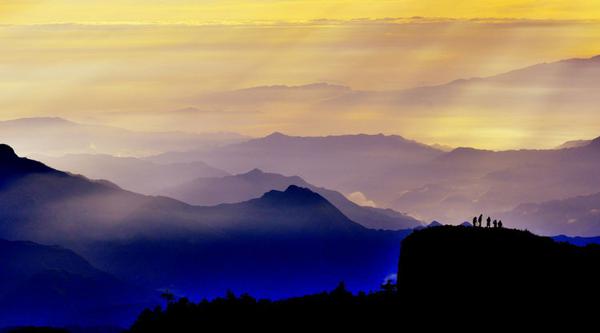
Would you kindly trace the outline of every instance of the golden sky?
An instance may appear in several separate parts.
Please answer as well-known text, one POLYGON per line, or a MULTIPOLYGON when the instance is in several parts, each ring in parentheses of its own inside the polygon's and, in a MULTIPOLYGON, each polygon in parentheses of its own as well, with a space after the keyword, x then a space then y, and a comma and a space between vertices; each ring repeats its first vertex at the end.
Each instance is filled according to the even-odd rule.
MULTIPOLYGON (((541 1, 379 0, 375 1, 263 0, 224 1, 144 0, 1 0, 0 5, 0 119, 36 116, 60 116, 84 122, 109 124, 139 130, 231 131, 249 135, 262 135, 277 131, 301 135, 315 135, 349 133, 395 133, 427 142, 492 148, 545 147, 560 143, 564 140, 599 136, 595 124, 584 117, 570 130, 555 131, 552 121, 541 126, 536 113, 507 119, 487 110, 472 110, 467 113, 444 109, 443 117, 422 117, 422 110, 355 110, 328 114, 298 105, 253 105, 243 109, 233 104, 209 109, 201 97, 209 93, 266 85, 301 85, 325 81, 359 90, 392 90, 445 83, 456 79, 488 76, 539 63, 577 57, 590 57, 600 53, 600 1, 541 1), (203 112, 175 113, 171 111, 191 107, 203 112), (466 135, 464 129, 474 126, 479 129, 466 135)), ((556 116, 556 127, 565 120, 556 116)))
POLYGON ((410 17, 414 16, 435 17, 469 18, 484 17, 546 19, 597 19, 600 13, 600 5, 599 1, 581 0, 560 1, 556 0, 489 0, 485 1, 459 0, 380 0, 376 1, 346 0, 209 0, 192 1, 188 0, 121 0, 117 1, 105 0, 3 0, 0 4, 0 11, 5 22, 17 24, 71 22, 106 22, 183 23, 280 21, 302 21, 326 18, 344 20, 362 18, 410 17))

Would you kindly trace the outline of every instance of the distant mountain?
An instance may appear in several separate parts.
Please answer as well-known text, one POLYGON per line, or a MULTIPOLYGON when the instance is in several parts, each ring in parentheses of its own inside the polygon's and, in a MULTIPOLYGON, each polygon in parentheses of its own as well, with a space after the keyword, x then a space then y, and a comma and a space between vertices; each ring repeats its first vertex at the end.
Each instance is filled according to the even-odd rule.
POLYGON ((208 149, 223 145, 242 141, 248 138, 232 133, 203 133, 199 134, 178 132, 138 132, 107 126, 81 124, 60 118, 24 118, 6 121, 0 121, 0 142, 9 142, 22 153, 29 155, 33 154, 58 155, 69 153, 83 153, 140 156, 160 153, 165 151, 199 149, 208 149))
POLYGON ((600 245, 600 237, 596 236, 597 237, 586 237, 574 236, 572 237, 564 235, 558 235, 560 236, 556 236, 552 237, 552 239, 558 242, 563 242, 579 246, 586 246, 591 244, 595 244, 600 245))
POLYGON ((349 200, 341 193, 312 185, 297 176, 289 177, 273 173, 266 173, 258 169, 254 169, 249 172, 232 176, 205 178, 200 178, 165 190, 162 194, 195 205, 214 205, 222 203, 232 203, 244 201, 261 196, 265 192, 272 190, 283 190, 292 185, 307 188, 321 195, 352 220, 366 227, 375 229, 399 230, 412 228, 421 225, 419 221, 407 215, 387 209, 360 206, 349 200))
MULTIPOLYGON (((437 218, 446 221, 460 221, 483 212, 493 213, 510 210, 522 203, 535 202, 564 199, 584 194, 595 194, 600 185, 600 172, 597 166, 600 164, 600 139, 595 139, 584 146, 567 149, 498 151, 490 151, 467 148, 458 148, 416 168, 403 170, 381 187, 381 196, 396 197, 390 201, 382 201, 382 204, 424 219, 437 218), (416 180, 422 184, 406 190, 405 184, 416 180), (400 195, 393 194, 404 190, 400 195)), ((541 233, 550 235, 558 230, 536 230, 541 233)))
POLYGON ((60 157, 39 156, 38 159, 55 168, 84 175, 96 179, 107 179, 128 190, 146 194, 156 194, 163 188, 190 181, 199 177, 218 177, 228 175, 225 171, 214 168, 200 161, 184 163, 161 164, 131 157, 118 157, 109 155, 93 154, 71 154, 60 157))
POLYGON ((260 106, 277 105, 299 103, 314 102, 331 99, 348 93, 352 91, 349 87, 325 83, 314 83, 300 86, 272 85, 273 86, 262 86, 223 92, 213 93, 200 96, 195 100, 195 104, 202 105, 206 107, 222 107, 223 105, 234 106, 247 107, 251 109, 260 106))
POLYGON ((444 84, 389 91, 370 91, 354 90, 347 87, 322 83, 300 86, 268 86, 202 95, 192 99, 189 103, 217 110, 225 110, 241 112, 256 112, 256 110, 274 112, 283 108, 299 112, 324 112, 342 115, 347 112, 376 111, 392 118, 402 109, 402 122, 397 123, 405 134, 415 124, 422 123, 414 120, 425 113, 431 117, 444 115, 451 111, 460 110, 461 115, 472 117, 483 114, 497 119, 508 112, 515 116, 523 115, 534 117, 543 111, 546 117, 569 111, 569 119, 579 122, 585 121, 598 103, 600 97, 593 93, 600 85, 600 56, 584 59, 570 59, 548 63, 542 63, 488 77, 460 79, 444 84))
MULTIPOLYGON (((537 147, 551 148, 568 137, 577 135, 593 135, 590 123, 600 100, 600 96, 594 93, 600 85, 600 56, 586 59, 570 59, 530 66, 492 76, 477 78, 464 78, 443 84, 390 91, 375 91, 355 90, 333 85, 319 84, 304 86, 285 86, 259 87, 198 96, 188 102, 201 108, 241 113, 256 126, 266 126, 259 115, 279 115, 281 110, 288 110, 288 114, 319 115, 328 126, 337 121, 342 129, 353 126, 352 120, 356 115, 367 116, 363 128, 383 128, 405 134, 423 141, 445 143, 460 142, 466 137, 489 144, 502 145, 511 144, 490 135, 510 127, 515 134, 515 141, 510 145, 521 145, 526 142, 537 147), (449 114, 469 122, 449 125, 434 120, 445 119, 449 114), (533 131, 529 129, 543 119, 546 125, 533 131), (565 123, 570 125, 558 131, 554 129, 565 123), (573 129, 585 130, 583 134, 573 129)), ((275 126, 284 131, 298 131, 298 125, 289 121, 278 120, 275 126)), ((303 121, 306 129, 319 123, 300 117, 295 121, 303 121)), ((244 170, 228 170, 236 174, 244 170)), ((286 172, 288 170, 268 169, 273 171, 286 172)), ((317 180, 306 177, 311 183, 317 180)), ((307 177, 303 173, 291 172, 307 177)))
POLYGON ((118 234, 122 237, 146 230, 151 235, 154 227, 158 227, 165 222, 165 214, 181 217, 169 228, 176 231, 194 208, 171 199, 149 197, 125 191, 106 181, 94 181, 50 168, 39 162, 18 157, 9 146, 0 145, 0 228, 0 237, 11 239, 26 239, 55 242, 67 239, 80 240, 100 238, 118 234))
MULTIPOLYGON (((600 193, 591 195, 579 196, 566 199, 549 201, 537 203, 522 204, 510 211, 504 214, 505 219, 511 221, 517 225, 528 228, 533 231, 542 231, 546 234, 563 234, 573 236, 586 236, 588 237, 600 235, 600 226, 598 222, 600 218, 600 193)), ((577 244, 582 244, 583 240, 573 241, 577 244)))
POLYGON ((239 203, 202 208, 202 223, 207 223, 218 229, 213 236, 191 231, 184 235, 162 235, 152 238, 113 239, 98 242, 88 246, 84 253, 102 268, 123 277, 134 277, 134 281, 143 286, 166 287, 180 291, 186 295, 218 296, 230 289, 238 293, 247 292, 263 297, 277 298, 321 291, 343 279, 352 291, 377 288, 384 277, 390 274, 395 262, 400 240, 411 231, 376 231, 364 228, 350 220, 320 195, 309 190, 292 185, 284 191, 269 191, 259 198, 239 203))
POLYGON ((0 252, 5 259, 0 262, 0 326, 29 325, 64 325, 69 324, 90 325, 99 324, 128 325, 131 317, 145 307, 159 303, 158 295, 120 280, 95 268, 72 251, 56 246, 46 246, 30 242, 15 242, 0 240, 0 252))
POLYGON ((576 148, 580 147, 585 146, 591 143, 591 140, 571 140, 573 141, 568 141, 564 143, 557 147, 555 148, 558 149, 563 149, 576 148))
POLYGON ((339 189, 349 193, 356 191, 360 184, 368 183, 371 179, 408 165, 413 165, 440 156, 443 152, 432 147, 397 136, 373 135, 350 135, 319 137, 302 137, 290 136, 279 133, 274 133, 266 137, 230 145, 207 152, 169 153, 150 158, 158 162, 175 161, 188 161, 201 160, 218 168, 234 173, 241 173, 254 168, 285 174, 299 175, 311 183, 317 183, 327 187, 339 189))
POLYGON ((371 103, 373 109, 392 108, 429 107, 438 110, 446 110, 458 107, 480 108, 485 107, 491 108, 485 112, 508 107, 522 108, 529 107, 536 109, 542 106, 549 112, 556 112, 570 106, 578 112, 587 112, 598 97, 588 93, 600 85, 600 56, 587 59, 570 59, 556 62, 539 64, 497 75, 483 78, 461 79, 446 84, 393 91, 383 92, 353 91, 335 98, 325 101, 322 106, 333 107, 339 107, 346 106, 359 109, 371 103), (551 100, 551 104, 543 103, 542 99, 551 100))
POLYGON ((146 196, 123 190, 108 182, 93 181, 49 168, 38 162, 20 158, 7 146, 2 146, 0 161, 11 171, 2 174, 0 184, 0 237, 7 239, 27 239, 68 246, 87 258, 95 267, 150 289, 169 288, 185 295, 217 296, 229 289, 273 297, 280 297, 324 290, 344 279, 353 290, 377 288, 382 278, 389 275, 395 263, 400 240, 411 231, 377 231, 368 229, 352 221, 322 196, 307 189, 291 185, 284 191, 270 191, 258 198, 243 202, 210 207, 192 206, 170 198, 146 196))
MULTIPOLYGON (((0 221, 0 237, 53 241, 65 237, 79 241, 117 237, 132 237, 136 235, 159 237, 161 231, 170 234, 184 234, 191 232, 215 235, 227 230, 253 229, 267 231, 274 225, 273 231, 282 231, 283 226, 302 229, 306 226, 300 222, 315 212, 307 210, 302 214, 281 214, 285 206, 273 206, 265 203, 277 195, 271 191, 261 198, 238 204, 221 205, 214 207, 200 207, 188 205, 170 198, 146 196, 123 190, 113 184, 102 181, 91 181, 84 177, 71 175, 48 167, 36 161, 18 157, 9 146, 0 145, 0 221), (279 221, 275 225, 270 224, 275 220, 279 221), (275 219, 276 214, 282 217, 275 219)), ((356 225, 319 195, 322 203, 347 221, 347 225, 356 225)), ((324 217, 315 226, 327 228, 326 223, 333 223, 324 217)), ((294 185, 287 188, 292 195, 300 193, 294 185)), ((300 201, 306 198, 299 196, 300 201)))
MULTIPOLYGON (((380 207, 385 207, 406 213, 420 220, 441 220, 451 224, 457 224, 483 212, 493 214, 510 210, 523 203, 565 199, 571 197, 596 193, 600 185, 600 139, 592 140, 583 146, 566 149, 494 151, 469 148, 457 148, 449 152, 444 152, 396 137, 380 136, 355 136, 304 138, 275 133, 267 137, 224 147, 205 154, 183 153, 179 156, 202 158, 211 164, 231 169, 237 169, 246 166, 250 169, 257 167, 282 173, 298 175, 310 183, 317 183, 326 187, 338 189, 346 193, 361 192, 380 207)), ((538 230, 542 234, 554 234, 556 230, 538 230)), ((174 155, 162 155, 159 159, 174 155)))

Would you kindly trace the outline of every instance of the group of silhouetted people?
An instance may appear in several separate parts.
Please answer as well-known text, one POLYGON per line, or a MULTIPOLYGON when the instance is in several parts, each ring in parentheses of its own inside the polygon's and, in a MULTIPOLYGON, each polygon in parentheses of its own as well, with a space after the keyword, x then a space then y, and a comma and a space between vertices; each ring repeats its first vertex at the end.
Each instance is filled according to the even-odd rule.
MULTIPOLYGON (((495 219, 492 221, 491 217, 488 216, 486 220, 486 228, 491 228, 493 225, 493 228, 502 228, 503 226, 502 220, 497 220, 495 219)), ((483 227, 483 214, 479 214, 481 215, 478 217, 474 217, 473 219, 473 223, 472 223, 474 227, 483 227)))

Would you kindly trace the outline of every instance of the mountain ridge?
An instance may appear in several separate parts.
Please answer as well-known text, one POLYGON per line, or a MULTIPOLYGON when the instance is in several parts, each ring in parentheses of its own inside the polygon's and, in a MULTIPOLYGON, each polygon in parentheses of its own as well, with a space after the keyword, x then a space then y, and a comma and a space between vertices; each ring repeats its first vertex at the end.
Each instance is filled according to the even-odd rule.
POLYGON ((350 201, 342 193, 313 185, 298 176, 285 176, 275 173, 268 173, 256 168, 245 173, 222 177, 198 178, 190 182, 166 189, 161 194, 195 205, 216 205, 222 203, 235 203, 259 197, 269 190, 283 190, 292 185, 307 188, 324 197, 343 213, 352 220, 366 227, 374 229, 400 230, 420 226, 419 221, 407 215, 395 211, 378 208, 360 206, 350 201))

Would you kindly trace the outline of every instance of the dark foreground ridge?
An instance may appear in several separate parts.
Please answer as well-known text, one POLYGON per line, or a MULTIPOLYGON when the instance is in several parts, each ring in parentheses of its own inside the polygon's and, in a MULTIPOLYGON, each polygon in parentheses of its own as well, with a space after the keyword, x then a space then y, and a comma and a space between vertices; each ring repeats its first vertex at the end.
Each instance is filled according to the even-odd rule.
POLYGON ((527 316, 538 311, 549 313, 559 312, 563 315, 576 312, 582 315, 589 310, 588 303, 591 298, 597 300, 600 293, 600 246, 593 244, 581 247, 565 243, 556 242, 550 238, 538 236, 526 231, 503 229, 441 226, 415 232, 403 240, 398 273, 399 297, 416 306, 434 305, 441 308, 455 308, 459 306, 461 310, 488 313, 495 311, 502 315, 527 316))
MULTIPOLYGON (((224 298, 194 303, 187 300, 171 301, 165 309, 145 310, 129 332, 193 332, 211 328, 228 329, 239 327, 250 329, 320 328, 355 329, 359 327, 393 327, 399 323, 427 326, 453 324, 466 325, 493 320, 496 326, 527 321, 539 325, 571 320, 576 316, 583 320, 595 310, 588 300, 598 300, 599 281, 600 245, 579 247, 522 231, 506 229, 440 226, 416 231, 403 241, 398 275, 399 285, 385 284, 380 292, 351 294, 341 285, 332 292, 277 301, 257 300, 247 295, 237 297, 231 294, 224 298)), ((593 320, 593 315, 586 318, 593 320)))

